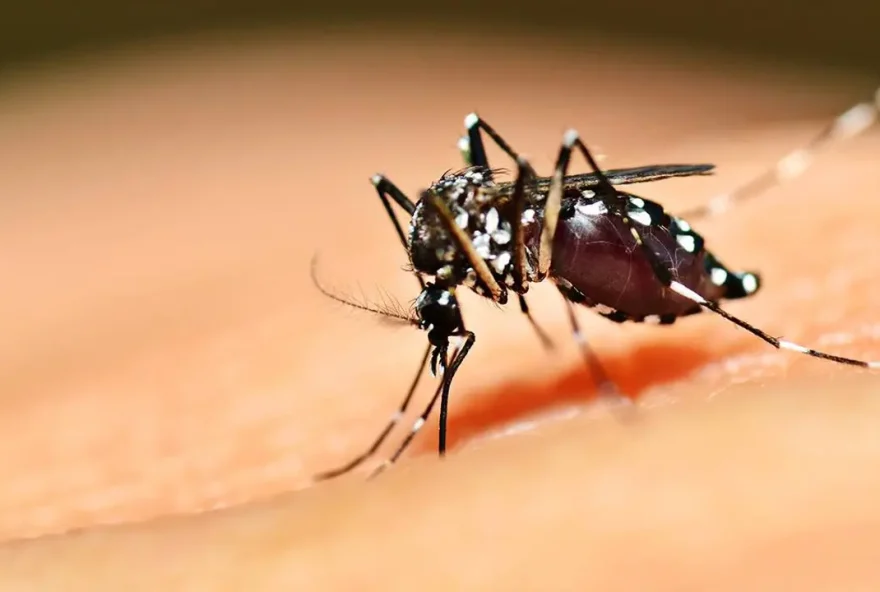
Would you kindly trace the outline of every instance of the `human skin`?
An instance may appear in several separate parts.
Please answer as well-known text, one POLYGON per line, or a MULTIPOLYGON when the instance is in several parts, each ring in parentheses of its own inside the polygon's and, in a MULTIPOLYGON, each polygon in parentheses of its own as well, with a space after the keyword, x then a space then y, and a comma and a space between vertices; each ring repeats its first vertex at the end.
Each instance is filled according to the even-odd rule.
MULTIPOLYGON (((479 338, 452 390, 449 457, 436 460, 436 423, 429 422, 405 461, 373 482, 361 474, 310 488, 310 477, 361 452, 395 409, 415 369, 426 335, 332 304, 312 287, 308 262, 319 251, 319 276, 336 290, 380 301, 383 289, 405 302, 416 295, 416 282, 400 269, 406 258, 366 179, 381 170, 411 194, 458 161, 455 146, 463 115, 475 107, 541 170, 548 170, 565 127, 574 126, 617 167, 655 162, 714 162, 721 167, 713 178, 666 181, 637 189, 675 211, 743 181, 819 129, 828 117, 863 97, 846 85, 777 83, 777 75, 609 48, 567 59, 550 49, 429 48, 411 38, 356 44, 350 39, 161 47, 12 80, 0 95, 0 242, 5 338, 0 344, 3 409, 0 421, 0 590, 508 589, 609 590, 876 589, 880 579, 880 511, 877 507, 880 409, 876 375, 773 349, 708 313, 664 328, 615 325, 582 310, 578 316, 609 374, 638 401, 634 414, 623 417, 592 401, 593 388, 568 334, 564 309, 550 286, 535 286, 529 295, 535 315, 554 338, 558 350, 547 356, 514 305, 501 312, 464 294, 464 319, 479 338)), ((699 223, 709 247, 730 267, 761 270, 765 285, 755 298, 730 304, 730 310, 775 335, 853 357, 880 358, 874 294, 880 284, 876 155, 880 153, 880 134, 873 133, 826 153, 809 173, 717 219, 699 223)))

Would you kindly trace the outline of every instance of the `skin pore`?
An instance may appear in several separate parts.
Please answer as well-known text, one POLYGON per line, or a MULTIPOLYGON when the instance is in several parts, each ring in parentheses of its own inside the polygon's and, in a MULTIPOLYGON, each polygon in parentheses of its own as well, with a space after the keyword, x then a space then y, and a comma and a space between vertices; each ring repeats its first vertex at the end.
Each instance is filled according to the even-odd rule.
MULTIPOLYGON (((430 421, 403 463, 367 484, 362 473, 309 489, 311 475, 346 462, 370 443, 404 394, 426 339, 419 331, 393 327, 324 299, 310 283, 308 262, 319 252, 319 276, 342 293, 380 301, 384 290, 406 303, 418 293, 415 280, 400 269, 407 260, 367 180, 381 171, 411 195, 445 170, 460 166, 455 145, 464 115, 475 108, 540 170, 548 172, 565 128, 574 125, 611 167, 670 162, 714 162, 717 175, 638 186, 635 192, 682 211, 749 178, 814 133, 863 94, 814 83, 815 97, 770 75, 608 48, 575 60, 560 51, 420 47, 403 39, 393 46, 375 40, 349 45, 313 39, 235 45, 158 46, 17 78, 0 92, 0 247, 6 287, 0 296, 7 316, 0 353, 4 413, 0 415, 0 588, 20 590, 531 589, 624 590, 875 589, 880 512, 876 507, 880 412, 876 375, 773 349, 708 313, 663 328, 615 325, 582 309, 577 316, 607 371, 625 392, 641 393, 636 417, 626 422, 590 398, 593 388, 568 333, 564 308, 549 284, 529 291, 531 309, 558 347, 546 354, 514 303, 502 312, 464 293, 463 315, 478 341, 453 386, 448 459, 435 459, 436 424, 430 421), (438 92, 437 80, 469 92, 438 92)), ((825 152, 807 174, 720 217, 693 224, 726 265, 762 272, 763 290, 729 309, 771 333, 842 355, 880 360, 875 294, 880 284, 876 154, 880 153, 880 133, 874 132, 825 152)), ((416 410, 435 383, 426 378, 416 410)))

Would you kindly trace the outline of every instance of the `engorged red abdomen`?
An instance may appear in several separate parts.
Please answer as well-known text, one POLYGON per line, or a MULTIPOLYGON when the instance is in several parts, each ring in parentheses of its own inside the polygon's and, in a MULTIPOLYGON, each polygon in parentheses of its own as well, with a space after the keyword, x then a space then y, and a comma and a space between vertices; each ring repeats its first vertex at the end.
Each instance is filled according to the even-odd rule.
MULTIPOLYGON (((637 244, 629 229, 619 217, 607 214, 591 215, 585 213, 579 208, 574 208, 574 214, 566 218, 560 217, 555 236, 551 275, 566 281, 583 294, 590 303, 604 305, 636 318, 654 315, 682 315, 698 307, 692 302, 664 288, 653 272, 645 254, 637 244)), ((673 273, 673 278, 709 300, 716 301, 723 296, 723 289, 711 282, 704 263, 706 252, 700 248, 692 253, 682 246, 666 227, 637 225, 644 242, 673 273)))

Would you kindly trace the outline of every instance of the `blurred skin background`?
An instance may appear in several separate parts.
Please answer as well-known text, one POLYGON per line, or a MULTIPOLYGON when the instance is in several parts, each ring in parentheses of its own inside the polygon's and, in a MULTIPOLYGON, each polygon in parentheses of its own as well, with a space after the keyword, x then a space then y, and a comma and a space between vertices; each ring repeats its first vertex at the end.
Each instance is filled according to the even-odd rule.
MULTIPOLYGON (((417 285, 401 268, 407 261, 367 179, 382 171, 411 196, 445 170, 461 166, 456 146, 464 114, 476 109, 540 170, 549 172, 564 129, 572 127, 614 167, 677 162, 715 162, 717 175, 639 187, 639 193, 680 210, 745 181, 812 136, 832 117, 872 94, 880 76, 877 42, 878 3, 695 2, 542 3, 362 3, 302 6, 282 2, 32 3, 7 7, 0 25, 0 241, 4 338, 0 343, 0 590, 543 589, 611 590, 877 589, 880 539, 877 378, 862 372, 776 351, 706 314, 666 328, 616 325, 581 310, 578 317, 610 375, 640 402, 635 422, 624 422, 595 402, 557 295, 543 284, 530 290, 532 309, 559 347, 552 357, 543 352, 521 315, 463 295, 465 320, 479 338, 453 389, 449 432, 454 453, 442 464, 435 459, 436 420, 429 422, 404 463, 369 485, 361 475, 310 488, 312 474, 345 463, 369 444, 404 395, 426 337, 334 305, 318 294, 309 278, 309 260, 320 252, 319 275, 340 293, 380 300, 383 289, 407 304, 417 285)), ((699 227, 712 250, 732 268, 760 270, 766 283, 759 295, 728 308, 773 334, 855 358, 880 359, 877 313, 880 134, 875 131, 822 154, 808 174, 699 227)))

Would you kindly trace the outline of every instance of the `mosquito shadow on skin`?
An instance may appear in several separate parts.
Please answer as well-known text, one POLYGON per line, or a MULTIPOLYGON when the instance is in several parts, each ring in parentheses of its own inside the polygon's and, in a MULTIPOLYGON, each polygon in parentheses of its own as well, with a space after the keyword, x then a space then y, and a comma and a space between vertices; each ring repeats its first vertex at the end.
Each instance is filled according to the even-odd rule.
MULTIPOLYGON (((588 403, 595 400, 597 395, 596 385, 586 368, 574 363, 570 369, 556 377, 549 377, 546 381, 504 382, 492 388, 468 393, 465 401, 451 397, 448 442, 451 449, 489 431, 500 429, 517 421, 560 406, 588 403)), ((719 355, 695 348, 654 343, 629 349, 615 356, 602 356, 603 365, 622 393, 633 399, 649 388, 679 380, 717 359, 719 355)), ((428 436, 422 436, 413 444, 414 454, 436 453, 436 427, 423 430, 428 436)))

